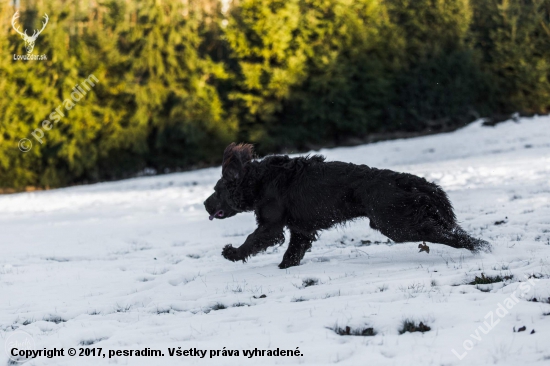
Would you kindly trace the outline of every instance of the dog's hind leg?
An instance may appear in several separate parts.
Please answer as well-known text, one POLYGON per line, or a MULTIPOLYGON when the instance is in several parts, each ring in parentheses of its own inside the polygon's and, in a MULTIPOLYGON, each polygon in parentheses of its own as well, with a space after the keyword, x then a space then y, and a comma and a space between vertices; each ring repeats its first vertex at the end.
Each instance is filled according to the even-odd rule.
POLYGON ((484 240, 471 237, 468 233, 458 226, 450 230, 443 229, 437 230, 437 229, 425 239, 426 241, 448 245, 455 248, 464 248, 476 253, 482 251, 489 252, 493 249, 490 243, 484 240))
POLYGON ((286 268, 299 265, 307 250, 308 250, 312 247, 312 243, 316 238, 316 233, 309 233, 305 234, 300 232, 295 231, 291 229, 290 232, 291 236, 288 248, 283 257, 283 261, 279 264, 279 268, 283 269, 286 268))

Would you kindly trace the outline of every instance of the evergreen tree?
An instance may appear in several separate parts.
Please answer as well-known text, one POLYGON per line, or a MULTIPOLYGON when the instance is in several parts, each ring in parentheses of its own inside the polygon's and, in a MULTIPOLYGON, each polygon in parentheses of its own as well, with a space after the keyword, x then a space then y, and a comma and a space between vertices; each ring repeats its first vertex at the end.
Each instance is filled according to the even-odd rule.
POLYGON ((393 86, 395 93, 394 99, 388 105, 385 118, 389 123, 389 129, 404 131, 444 130, 462 125, 490 112, 491 98, 491 87, 488 75, 480 71, 478 55, 470 49, 467 41, 471 22, 471 11, 467 0, 385 0, 392 22, 398 27, 400 35, 404 40, 401 71, 395 75, 393 86))
POLYGON ((271 151, 290 146, 304 147, 307 143, 333 140, 350 134, 359 133, 363 134, 377 127, 382 106, 387 98, 389 84, 384 75, 385 69, 392 67, 391 61, 386 65, 384 55, 390 54, 395 45, 387 24, 388 18, 377 0, 279 1, 250 1, 241 2, 231 11, 226 32, 233 54, 239 64, 238 92, 233 93, 232 98, 239 112, 239 119, 243 124, 240 132, 243 138, 253 142, 259 142, 259 151, 271 151))
MULTIPOLYGON (((49 23, 37 42, 35 51, 48 56, 48 61, 18 62, 2 58, 0 62, 0 92, 11 97, 2 101, 0 160, 0 183, 3 187, 54 186, 130 176, 147 167, 160 171, 184 169, 194 164, 217 162, 220 147, 232 140, 236 125, 231 119, 226 119, 212 79, 227 77, 222 66, 199 54, 206 15, 205 3, 147 0, 136 4, 114 0, 87 8, 85 3, 76 2, 74 7, 62 7, 59 0, 53 0, 38 11, 21 9, 21 14, 37 15, 37 24, 43 12, 49 14, 49 23), (73 92, 74 86, 93 74, 100 82, 70 110, 49 132, 42 127, 42 121, 73 92), (34 145, 30 152, 22 153, 16 148, 20 138, 29 138, 34 145), (42 128, 44 144, 37 142, 29 135, 38 128, 42 128)), ((21 38, 13 31, 8 39, 0 39, 10 53, 23 54, 21 38)), ((13 8, 2 2, 1 19, 11 19, 13 8)))
POLYGON ((338 143, 351 136, 362 136, 380 129, 383 125, 382 116, 384 109, 391 97, 391 76, 398 67, 397 57, 401 51, 402 41, 391 23, 385 9, 378 0, 356 0, 350 1, 332 0, 323 2, 313 1, 301 1, 301 11, 302 17, 299 36, 307 57, 307 76, 302 84, 293 88, 291 99, 286 103, 284 113, 280 116, 281 122, 276 135, 280 137, 281 142, 287 142, 290 146, 307 147, 306 143, 321 143, 329 141, 338 143))
POLYGON ((471 2, 474 12, 472 27, 472 35, 474 46, 483 56, 483 69, 491 74, 495 85, 495 93, 499 103, 498 110, 507 113, 519 111, 529 113, 549 113, 550 106, 550 0, 477 0, 471 2))
POLYGON ((272 127, 278 123, 278 116, 282 110, 284 100, 288 98, 292 86, 301 83, 306 75, 305 65, 306 57, 300 40, 297 36, 300 24, 300 9, 298 0, 242 0, 231 7, 225 34, 232 52, 231 56, 238 64, 234 78, 236 85, 228 97, 230 101, 228 109, 232 111, 240 123, 239 139, 257 143, 269 141, 272 127))

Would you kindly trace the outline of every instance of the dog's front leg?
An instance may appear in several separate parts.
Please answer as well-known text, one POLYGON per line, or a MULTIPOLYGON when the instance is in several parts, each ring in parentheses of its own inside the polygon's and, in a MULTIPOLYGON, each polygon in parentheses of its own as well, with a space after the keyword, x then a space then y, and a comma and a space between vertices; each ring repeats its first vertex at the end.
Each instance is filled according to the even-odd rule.
POLYGON ((314 232, 305 233, 296 231, 290 228, 290 240, 288 248, 283 257, 283 261, 279 264, 279 268, 283 269, 294 266, 298 266, 303 258, 307 250, 309 250, 312 246, 312 242, 316 240, 316 233, 314 232))
POLYGON ((283 226, 275 225, 261 225, 251 234, 247 238, 245 242, 240 247, 235 248, 230 244, 225 246, 222 252, 223 257, 231 261, 237 261, 241 260, 244 262, 247 258, 256 254, 261 251, 266 249, 271 246, 278 244, 282 244, 284 240, 283 226))

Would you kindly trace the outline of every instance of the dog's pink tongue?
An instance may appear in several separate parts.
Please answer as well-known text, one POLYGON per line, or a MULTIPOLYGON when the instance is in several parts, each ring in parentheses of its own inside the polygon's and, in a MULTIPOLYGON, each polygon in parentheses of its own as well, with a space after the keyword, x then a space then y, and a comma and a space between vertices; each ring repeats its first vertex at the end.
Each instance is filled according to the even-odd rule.
POLYGON ((214 215, 210 215, 209 218, 209 220, 212 220, 216 217, 224 216, 222 215, 223 211, 224 210, 218 210, 214 215))

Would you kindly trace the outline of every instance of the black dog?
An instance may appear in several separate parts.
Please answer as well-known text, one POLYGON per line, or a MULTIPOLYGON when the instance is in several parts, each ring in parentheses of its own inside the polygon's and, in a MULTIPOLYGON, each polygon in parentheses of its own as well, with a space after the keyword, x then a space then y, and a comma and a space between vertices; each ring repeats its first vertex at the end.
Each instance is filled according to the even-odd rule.
POLYGON ((342 162, 325 162, 324 156, 317 156, 292 158, 276 155, 266 157, 261 161, 254 159, 252 144, 231 144, 224 150, 221 180, 216 183, 215 192, 204 203, 211 219, 224 219, 245 211, 255 211, 258 227, 238 249, 228 244, 221 253, 229 261, 245 260, 270 246, 284 243, 284 228, 288 227, 291 236, 288 248, 279 267, 284 268, 299 265, 305 253, 316 239, 318 232, 353 219, 364 217, 370 218, 370 226, 396 242, 425 241, 444 244, 456 248, 465 248, 474 252, 482 250, 489 251, 491 247, 488 242, 470 237, 457 223, 452 206, 445 192, 437 185, 417 176, 342 162))

